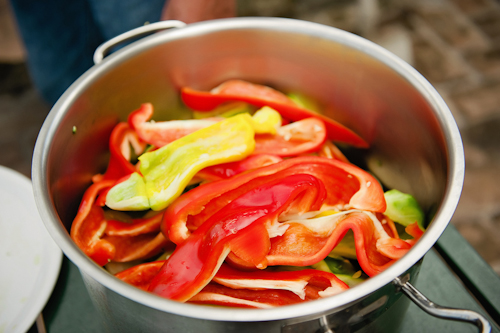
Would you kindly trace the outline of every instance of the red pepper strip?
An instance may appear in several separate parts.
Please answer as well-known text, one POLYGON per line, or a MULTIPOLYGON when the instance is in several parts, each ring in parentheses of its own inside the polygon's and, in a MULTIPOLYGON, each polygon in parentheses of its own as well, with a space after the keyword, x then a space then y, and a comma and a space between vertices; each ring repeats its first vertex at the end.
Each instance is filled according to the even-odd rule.
POLYGON ((387 233, 390 233, 392 238, 400 239, 398 238, 400 238, 395 224, 391 219, 384 215, 380 213, 377 213, 377 217, 383 224, 383 226, 387 233))
POLYGON ((415 222, 406 227, 405 229, 406 233, 413 237, 413 239, 406 241, 410 244, 413 245, 420 239, 423 234, 423 232, 418 225, 418 224, 419 223, 415 222))
POLYGON ((328 137, 332 140, 347 143, 360 148, 367 148, 369 145, 359 136, 351 130, 330 118, 324 116, 298 106, 284 95, 274 89, 264 86, 238 80, 232 80, 224 83, 210 92, 199 91, 186 87, 181 90, 181 97, 186 105, 191 108, 198 111, 210 111, 224 102, 233 101, 242 101, 259 107, 268 106, 276 110, 285 118, 295 121, 311 117, 315 117, 324 121, 328 132, 328 137))
POLYGON ((114 236, 104 236, 103 240, 108 242, 115 247, 115 255, 110 259, 116 262, 126 262, 134 260, 149 258, 160 253, 172 243, 160 232, 144 234, 131 237, 125 236, 126 237, 114 236))
POLYGON ((197 294, 191 298, 188 302, 197 304, 214 305, 245 308, 259 308, 261 309, 300 303, 308 301, 309 300, 303 300, 293 293, 285 290, 275 290, 271 289, 267 290, 261 290, 233 289, 214 283, 210 283, 197 294))
POLYGON ((348 215, 331 230, 328 236, 319 235, 301 224, 290 222, 289 227, 282 236, 271 239, 271 249, 267 258, 269 265, 282 265, 305 266, 316 263, 326 257, 344 236, 349 229, 353 230, 357 259, 362 269, 368 276, 373 276, 379 273, 392 264, 395 260, 386 255, 392 251, 395 258, 399 257, 408 251, 412 246, 401 239, 390 238, 386 241, 378 244, 379 236, 378 232, 369 216, 360 212, 355 212, 348 215), (384 248, 384 255, 377 250, 380 247, 384 248))
POLYGON ((138 137, 134 130, 129 127, 127 123, 123 122, 117 124, 112 131, 109 141, 110 158, 105 175, 98 175, 94 176, 93 181, 96 182, 103 180, 117 180, 136 171, 136 167, 129 162, 130 156, 130 144, 132 144, 136 150, 142 150, 145 148, 145 144, 140 142, 138 137))
MULTIPOLYGON (((152 218, 149 222, 156 224, 153 229, 152 227, 142 229, 143 234, 138 234, 138 229, 135 230, 134 237, 126 236, 107 236, 107 230, 108 222, 105 217, 103 210, 96 202, 96 198, 101 192, 105 191, 115 184, 115 180, 103 180, 90 186, 85 192, 78 211, 77 215, 73 221, 70 233, 72 238, 81 250, 99 265, 102 266, 112 260, 120 262, 146 258, 158 253, 165 247, 169 245, 170 241, 159 231, 159 223, 161 219, 161 214, 152 218)), ((112 228, 116 233, 116 223, 112 228)))
POLYGON ((215 94, 222 95, 250 96, 258 97, 263 100, 280 102, 281 103, 291 105, 297 105, 290 98, 281 92, 270 87, 262 85, 250 83, 251 82, 240 80, 228 80, 215 88, 210 92, 215 94))
MULTIPOLYGON (((310 291, 311 287, 307 286, 307 293, 306 300, 303 300, 294 293, 284 290, 237 290, 213 283, 209 283, 203 290, 189 300, 190 303, 220 305, 227 306, 253 308, 264 308, 298 303, 309 300, 310 291)), ((114 275, 123 281, 143 290, 148 291, 151 281, 161 268, 165 261, 157 261, 146 263, 135 266, 114 275)))
MULTIPOLYGON (((256 172, 257 177, 253 177, 246 183, 237 188, 229 187, 228 192, 214 198, 209 203, 205 204, 204 208, 200 213, 190 217, 187 227, 194 230, 213 214, 229 202, 246 191, 248 186, 257 186, 257 184, 268 182, 273 179, 281 179, 295 174, 304 173, 310 174, 322 180, 327 190, 328 196, 324 203, 329 206, 347 205, 356 192, 360 189, 359 182, 351 175, 350 175, 343 170, 338 168, 336 169, 324 159, 317 161, 325 163, 307 163, 299 164, 294 158, 295 162, 288 162, 289 167, 281 168, 277 168, 278 172, 268 175, 261 176, 256 172)), ((231 180, 239 182, 239 178, 232 177, 231 180)), ((284 164, 284 161, 277 164, 284 164)), ((291 214, 294 212, 287 212, 291 214)))
POLYGON ((256 267, 263 269, 267 266, 267 260, 264 259, 270 248, 270 241, 266 227, 262 224, 255 224, 246 228, 244 232, 234 237, 230 242, 231 254, 235 254, 253 268, 256 267))
MULTIPOLYGON (((294 293, 284 290, 250 290, 244 289, 236 290, 214 283, 210 283, 197 294, 191 298, 188 302, 192 303, 251 308, 268 308, 276 306, 288 305, 307 301, 313 299, 309 295, 315 293, 310 291, 312 287, 306 286, 307 295, 305 301, 294 293)), ((161 268, 165 261, 156 261, 138 265, 116 274, 115 276, 123 281, 143 290, 148 291, 151 281, 161 268)))
MULTIPOLYGON (((309 118, 288 125, 282 126, 278 131, 277 135, 263 134, 256 136, 256 149, 254 154, 275 154, 281 156, 292 156, 316 150, 326 139, 326 129, 324 124, 320 119, 314 118, 309 118)), ((171 142, 202 128, 208 127, 221 119, 215 118, 154 122, 146 122, 153 116, 153 106, 149 103, 144 103, 141 107, 130 114, 128 120, 130 127, 136 131, 141 140, 157 147, 161 147, 171 142)))
POLYGON ((368 173, 353 165, 330 159, 313 156, 304 156, 290 159, 268 166, 234 176, 228 179, 222 180, 201 185, 182 195, 171 204, 165 212, 161 227, 164 234, 168 236, 174 243, 179 244, 189 237, 192 230, 196 230, 207 219, 225 206, 229 201, 245 192, 250 184, 265 182, 269 179, 284 178, 290 175, 301 173, 311 174, 323 181, 327 190, 327 198, 325 203, 329 205, 348 204, 357 209, 381 212, 385 212, 386 206, 383 191, 378 182, 368 173))
POLYGON ((223 264, 212 281, 218 283, 210 283, 200 292, 188 301, 196 303, 256 308, 266 308, 294 304, 317 299, 337 294, 348 289, 347 285, 341 281, 333 274, 311 269, 296 271, 270 272, 264 271, 244 272, 232 269, 223 264))
MULTIPOLYGON (((214 277, 211 283, 204 287, 201 292, 191 298, 188 302, 208 304, 262 308, 286 305, 312 300, 336 294, 349 288, 333 274, 311 269, 296 271, 285 271, 281 272, 265 271, 241 272, 223 264, 214 277)), ((143 290, 148 290, 151 282, 166 261, 157 261, 138 265, 116 274, 116 277, 143 290)))
MULTIPOLYGON (((97 198, 95 202, 98 206, 104 207, 106 202, 106 196, 109 191, 112 188, 110 187, 101 192, 97 198)), ((93 176, 93 181, 95 181, 97 179, 101 179, 102 175, 98 174, 93 176)), ((115 183, 116 185, 116 182, 115 183)))
POLYGON ((408 252, 412 245, 404 240, 393 238, 389 238, 380 241, 377 245, 378 252, 387 257, 393 259, 398 259, 405 255, 408 252))
POLYGON ((336 145, 332 143, 333 142, 327 140, 322 146, 318 152, 319 156, 328 158, 332 159, 336 159, 342 161, 346 163, 350 163, 349 161, 336 145))
POLYGON ((348 289, 347 285, 341 281, 333 274, 311 269, 296 271, 270 272, 264 271, 244 272, 232 269, 223 264, 212 281, 217 283, 211 283, 188 301, 197 303, 243 307, 264 308, 293 304, 334 295, 348 289))
POLYGON ((195 175, 196 177, 205 180, 212 181, 229 178, 243 172, 255 169, 277 163, 283 160, 282 158, 276 155, 268 154, 259 154, 257 155, 251 155, 244 159, 240 161, 225 163, 208 167, 203 169, 195 175))
POLYGON ((296 174, 284 179, 278 179, 254 188, 227 204, 224 209, 215 214, 195 231, 190 236, 187 240, 177 246, 174 252, 152 281, 149 290, 161 296, 183 302, 188 300, 209 283, 230 251, 236 251, 240 255, 253 258, 253 262, 261 262, 269 249, 269 236, 262 226, 269 221, 275 221, 280 214, 297 204, 303 206, 305 202, 309 202, 309 208, 314 208, 321 204, 326 195, 324 187, 320 181, 313 176, 301 174, 296 174), (268 239, 257 244, 242 241, 247 236, 257 239, 268 239), (243 249, 242 245, 248 247, 243 249))
POLYGON ((330 296, 341 292, 349 288, 346 284, 337 278, 334 274, 313 269, 309 269, 293 271, 267 271, 263 270, 255 271, 240 271, 223 264, 213 279, 213 282, 235 289, 249 289, 253 290, 270 289, 281 289, 290 291, 296 294, 302 299, 306 299, 306 294, 305 287, 309 284, 314 285, 323 291, 316 295, 315 298, 330 296))
POLYGON ((114 246, 105 240, 101 239, 106 227, 106 221, 102 209, 94 203, 99 192, 114 185, 114 180, 105 180, 100 182, 93 184, 85 191, 76 216, 71 226, 70 235, 80 249, 100 266, 102 266, 108 262, 108 260, 114 256, 115 250, 114 246))
POLYGON ((157 232, 160 230, 160 225, 162 218, 162 214, 156 214, 155 216, 148 218, 139 219, 135 219, 130 223, 114 220, 108 220, 107 226, 105 232, 106 235, 111 236, 135 236, 148 233, 157 232))
POLYGON ((265 134, 256 134, 255 138, 256 144, 254 154, 265 154, 263 153, 274 154, 284 157, 294 156, 319 150, 321 146, 326 140, 326 130, 324 122, 317 118, 310 117, 281 127, 277 131, 277 135, 265 134))
POLYGON ((116 274, 114 275, 123 281, 143 290, 147 291, 151 282, 151 281, 161 268, 165 261, 156 261, 137 265, 116 274))
POLYGON ((147 122, 153 116, 153 107, 151 103, 146 103, 141 105, 141 107, 130 114, 128 120, 130 127, 136 131, 141 140, 156 147, 162 147, 169 143, 193 132, 211 125, 221 120, 218 118, 213 118, 169 121, 153 122, 147 122))
POLYGON ((72 238, 83 251, 100 266, 106 265, 109 261, 124 262, 140 259, 145 259, 160 253, 172 243, 160 232, 141 234, 134 236, 107 236, 105 231, 107 222, 104 216, 102 208, 97 205, 93 205, 91 210, 81 227, 74 231, 72 226, 72 238))

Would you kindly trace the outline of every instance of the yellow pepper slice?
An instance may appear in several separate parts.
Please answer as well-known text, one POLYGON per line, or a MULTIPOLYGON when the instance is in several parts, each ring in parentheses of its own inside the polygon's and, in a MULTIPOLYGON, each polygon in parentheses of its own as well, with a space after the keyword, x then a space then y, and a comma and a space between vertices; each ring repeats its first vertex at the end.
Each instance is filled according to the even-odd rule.
POLYGON ((268 106, 264 106, 255 113, 252 117, 255 133, 260 134, 273 134, 273 135, 277 133, 277 129, 281 127, 282 123, 282 119, 280 114, 275 110, 268 106))
POLYGON ((237 115, 190 134, 167 145, 155 151, 149 152, 140 156, 140 170, 144 178, 150 206, 152 210, 161 210, 165 208, 176 198, 181 194, 191 179, 199 170, 212 165, 240 160, 245 158, 253 152, 255 146, 253 121, 248 113, 237 115))

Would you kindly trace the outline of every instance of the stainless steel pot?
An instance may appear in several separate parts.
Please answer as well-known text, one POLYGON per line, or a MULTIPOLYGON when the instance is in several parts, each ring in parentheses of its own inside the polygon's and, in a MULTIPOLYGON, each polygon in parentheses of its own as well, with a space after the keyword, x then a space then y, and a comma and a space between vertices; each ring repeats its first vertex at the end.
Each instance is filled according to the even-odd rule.
POLYGON ((409 65, 382 48, 357 36, 337 29, 303 21, 273 18, 236 18, 198 23, 186 26, 182 22, 169 21, 143 27, 113 39, 96 50, 95 65, 75 82, 54 105, 41 130, 34 153, 32 176, 37 205, 47 229, 69 259, 79 267, 91 297, 109 331, 154 332, 254 332, 258 330, 265 332, 342 332, 371 329, 377 326, 377 318, 392 312, 404 311, 406 302, 400 297, 404 292, 430 313, 475 323, 486 332, 490 324, 479 314, 463 310, 453 311, 439 308, 419 294, 409 283, 415 281, 423 256, 435 243, 448 224, 459 201, 464 175, 464 159, 461 138, 453 116, 435 89, 409 65), (85 256, 69 237, 68 231, 80 199, 93 174, 103 171, 107 162, 107 138, 114 124, 145 101, 155 105, 155 119, 174 119, 186 116, 173 112, 179 104, 178 89, 184 86, 208 90, 230 77, 271 85, 283 90, 297 90, 315 98, 325 106, 325 114, 345 124, 370 142, 371 148, 356 155, 388 187, 412 193, 433 217, 428 230, 410 252, 384 272, 339 295, 303 304, 263 310, 233 309, 178 303, 141 291, 115 278, 85 256), (106 57, 107 50, 127 39, 166 27, 176 27, 141 39, 106 57))

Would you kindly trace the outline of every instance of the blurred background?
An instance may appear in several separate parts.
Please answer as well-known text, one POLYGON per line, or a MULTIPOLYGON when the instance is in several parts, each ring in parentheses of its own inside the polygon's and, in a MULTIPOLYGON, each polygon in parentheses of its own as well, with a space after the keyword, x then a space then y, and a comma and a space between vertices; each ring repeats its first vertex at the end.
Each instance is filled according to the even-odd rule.
MULTIPOLYGON (((443 97, 453 113, 463 137, 466 162, 465 183, 460 203, 451 222, 500 276, 500 26, 500 3, 495 0, 334 0, 238 0, 238 16, 270 16, 296 18, 328 25, 355 33, 383 46, 412 65, 433 84, 443 97)), ((51 107, 42 100, 32 83, 25 62, 25 53, 8 0, 0 0, 0 164, 29 176, 31 171, 31 157, 38 132, 51 107)))

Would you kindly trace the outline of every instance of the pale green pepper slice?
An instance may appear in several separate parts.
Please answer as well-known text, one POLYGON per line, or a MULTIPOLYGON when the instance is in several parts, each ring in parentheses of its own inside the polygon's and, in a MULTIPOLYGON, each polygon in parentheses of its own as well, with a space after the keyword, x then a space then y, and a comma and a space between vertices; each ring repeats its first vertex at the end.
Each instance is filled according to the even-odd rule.
MULTIPOLYGON (((342 239, 337 245, 331 252, 328 256, 332 258, 338 257, 342 257, 352 259, 357 259, 353 233, 352 230, 349 230, 342 239)), ((340 212, 333 210, 324 211, 314 217, 328 216, 335 214, 340 212)))
POLYGON ((254 131, 250 115, 246 113, 237 115, 190 134, 171 143, 155 151, 149 152, 140 156, 140 170, 144 178, 148 198, 151 209, 156 210, 161 210, 165 208, 176 198, 181 194, 192 178, 199 170, 212 165, 240 160, 250 155, 255 148, 254 131))
POLYGON ((386 215, 395 222, 400 224, 406 227, 412 223, 417 222, 420 229, 423 231, 425 230, 424 224, 425 216, 416 199, 412 195, 404 193, 394 189, 384 192, 384 196, 387 204, 387 208, 384 214, 386 215))
POLYGON ((143 179, 139 173, 134 172, 125 180, 118 183, 110 189, 106 196, 106 205, 110 208, 120 211, 137 211, 146 210, 150 207, 145 184, 143 179))
POLYGON ((202 119, 212 117, 219 117, 228 118, 236 115, 242 113, 247 113, 252 114, 257 108, 244 102, 233 102, 229 103, 225 103, 219 106, 211 111, 200 112, 200 111, 193 110, 193 119, 202 119))

